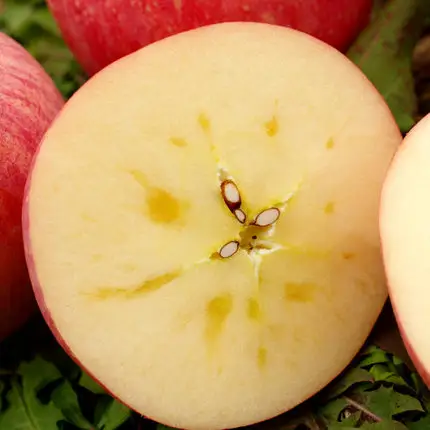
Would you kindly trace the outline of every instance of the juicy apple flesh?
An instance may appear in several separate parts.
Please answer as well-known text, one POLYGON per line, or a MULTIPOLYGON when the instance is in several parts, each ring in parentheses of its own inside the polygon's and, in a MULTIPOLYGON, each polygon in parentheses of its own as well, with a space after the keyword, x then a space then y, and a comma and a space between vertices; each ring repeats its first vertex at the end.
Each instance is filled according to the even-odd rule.
POLYGON ((359 70, 334 49, 302 33, 271 25, 237 23, 209 26, 163 40, 114 63, 88 82, 70 101, 43 141, 28 186, 25 214, 27 254, 35 291, 42 309, 54 332, 74 357, 115 396, 139 412, 167 425, 197 429, 224 429, 258 422, 290 409, 318 391, 343 370, 364 343, 387 297, 378 235, 378 203, 384 174, 402 138, 384 101, 359 70))
POLYGON ((394 160, 387 176, 382 192, 380 226, 384 260, 389 286, 390 296, 400 329, 408 351, 418 370, 430 387, 430 342, 428 331, 430 320, 429 313, 428 286, 430 278, 429 254, 430 250, 430 204, 427 196, 430 185, 430 114, 416 125, 405 139, 394 160))

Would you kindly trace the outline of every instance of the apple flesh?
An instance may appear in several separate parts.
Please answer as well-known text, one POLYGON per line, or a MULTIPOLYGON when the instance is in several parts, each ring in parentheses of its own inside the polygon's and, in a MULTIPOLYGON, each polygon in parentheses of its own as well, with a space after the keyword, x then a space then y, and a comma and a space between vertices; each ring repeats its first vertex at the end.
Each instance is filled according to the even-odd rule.
POLYGON ((402 138, 385 102, 363 74, 338 51, 303 33, 281 27, 255 23, 233 23, 203 27, 152 44, 104 69, 75 94, 44 138, 29 181, 25 208, 27 256, 35 292, 47 321, 69 353, 116 397, 143 415, 170 426, 194 429, 226 429, 258 422, 289 410, 321 389, 346 367, 365 341, 382 308, 387 296, 379 243, 378 216, 380 189, 390 161, 402 138))
POLYGON ((22 239, 21 216, 24 188, 31 161, 41 137, 63 104, 62 98, 49 77, 31 55, 20 45, 5 34, 0 33, 0 341, 10 334, 25 322, 33 311, 37 309, 27 272, 22 239))
POLYGON ((428 287, 430 276, 429 254, 430 250, 430 231, 429 227, 430 207, 427 194, 430 187, 430 114, 417 124, 406 137, 395 157, 384 184, 381 200, 380 228, 384 261, 389 285, 390 296, 400 329, 407 349, 416 367, 425 381, 430 387, 430 340, 428 334, 429 320, 428 305, 428 287))
POLYGON ((229 21, 253 21, 287 26, 307 33, 343 51, 346 50, 369 21, 373 0, 355 0, 352 8, 350 0, 308 0, 304 1, 290 0, 208 0, 140 0, 134 1, 122 0, 47 0, 69 46, 85 70, 91 75, 116 60, 144 46, 168 36, 181 32, 206 25, 229 21))

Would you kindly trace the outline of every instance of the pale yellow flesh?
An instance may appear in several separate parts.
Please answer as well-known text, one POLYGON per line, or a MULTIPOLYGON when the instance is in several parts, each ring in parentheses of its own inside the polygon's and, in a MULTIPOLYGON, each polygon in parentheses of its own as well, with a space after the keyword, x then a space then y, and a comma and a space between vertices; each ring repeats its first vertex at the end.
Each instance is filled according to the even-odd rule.
POLYGON ((323 387, 345 367, 364 342, 386 298, 378 235, 378 205, 382 180, 401 137, 384 102, 359 71, 334 50, 292 30, 256 24, 224 24, 180 35, 142 50, 103 71, 74 97, 44 141, 33 174, 29 196, 30 237, 36 272, 46 304, 61 335, 76 356, 114 394, 141 413, 168 425, 194 429, 223 429, 258 422, 290 409, 323 387), (226 243, 239 238, 242 227, 222 201, 218 172, 225 168, 239 188, 248 217, 276 204, 284 209, 274 229, 265 238, 278 245, 277 251, 253 258, 243 249, 226 261, 210 257, 226 243))
POLYGON ((384 186, 381 208, 381 234, 386 270, 390 288, 390 295, 398 317, 398 321, 414 354, 420 362, 416 365, 424 367, 423 371, 430 373, 430 340, 429 336, 430 318, 430 299, 429 295, 430 275, 430 115, 419 123, 406 138, 393 163, 384 186))

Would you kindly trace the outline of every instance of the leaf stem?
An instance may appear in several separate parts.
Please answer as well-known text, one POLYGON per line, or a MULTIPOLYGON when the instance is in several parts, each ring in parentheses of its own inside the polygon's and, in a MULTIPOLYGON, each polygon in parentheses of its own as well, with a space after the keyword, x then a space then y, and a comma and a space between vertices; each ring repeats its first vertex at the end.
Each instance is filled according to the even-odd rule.
POLYGON ((378 416, 359 403, 349 397, 345 396, 344 398, 349 405, 360 411, 376 422, 381 422, 384 420, 378 416))

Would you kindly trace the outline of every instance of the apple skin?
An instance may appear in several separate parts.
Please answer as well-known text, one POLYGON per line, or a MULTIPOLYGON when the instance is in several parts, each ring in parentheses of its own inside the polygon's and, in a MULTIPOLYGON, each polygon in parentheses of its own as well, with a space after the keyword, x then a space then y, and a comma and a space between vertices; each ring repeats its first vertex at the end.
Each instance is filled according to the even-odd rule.
POLYGON ((399 331, 401 337, 406 350, 416 370, 426 385, 430 388, 430 375, 427 371, 426 368, 419 357, 416 353, 408 339, 405 331, 402 326, 401 319, 393 304, 393 312, 395 316, 398 325, 399 331))
POLYGON ((24 324, 37 308, 35 304, 26 268, 22 238, 21 213, 24 188, 32 158, 44 133, 64 103, 61 95, 50 78, 36 60, 20 45, 5 34, 0 33, 0 341, 24 324))
POLYGON ((221 22, 252 21, 291 27, 309 34, 344 52, 350 45, 369 21, 373 0, 355 0, 352 8, 350 0, 249 0, 245 2, 238 0, 141 0, 134 1, 119 0, 49 0, 47 1, 67 43, 86 72, 92 75, 116 60, 131 53, 144 46, 171 35, 198 27, 221 22))
MULTIPOLYGON (((390 167, 387 173, 383 191, 381 195, 380 214, 381 245, 387 272, 390 270, 387 265, 386 250, 386 244, 384 238, 384 223, 388 213, 386 207, 387 201, 385 187, 389 186, 391 175, 395 175, 396 165, 397 160, 402 158, 403 152, 408 146, 409 142, 419 136, 424 128, 428 127, 430 123, 430 114, 428 114, 418 122, 409 132, 404 139, 402 144, 397 151, 390 167)), ((394 288, 388 276, 387 286, 392 307, 402 341, 409 356, 416 370, 426 385, 430 388, 430 374, 427 366, 423 362, 421 358, 417 353, 409 339, 407 332, 402 321, 401 313, 398 308, 398 304, 396 300, 394 288)))

